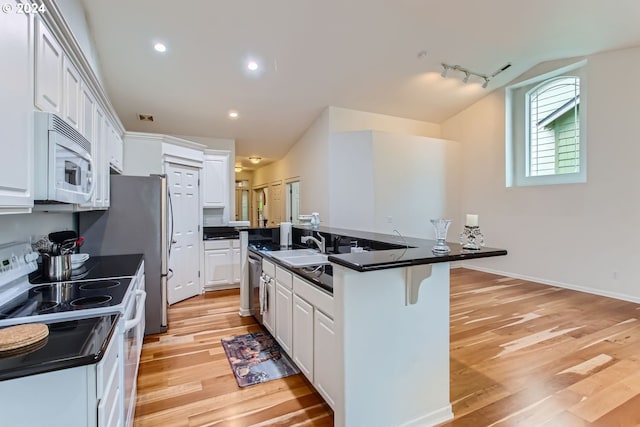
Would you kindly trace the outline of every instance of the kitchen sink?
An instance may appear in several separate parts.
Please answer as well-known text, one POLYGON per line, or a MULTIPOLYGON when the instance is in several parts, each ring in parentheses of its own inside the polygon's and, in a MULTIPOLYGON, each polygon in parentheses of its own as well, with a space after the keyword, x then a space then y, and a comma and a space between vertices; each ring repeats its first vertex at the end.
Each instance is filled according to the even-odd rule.
POLYGON ((328 264, 328 255, 318 253, 314 255, 309 255, 293 256, 281 259, 282 262, 292 267, 302 267, 314 265, 328 264))
POLYGON ((313 249, 295 249, 291 250, 273 251, 269 253, 270 256, 292 267, 303 267, 313 265, 328 264, 328 255, 322 254, 313 249))
POLYGON ((318 254, 318 251, 314 249, 295 249, 291 250, 285 250, 273 251, 269 252, 269 255, 275 258, 280 259, 297 256, 310 255, 318 254))

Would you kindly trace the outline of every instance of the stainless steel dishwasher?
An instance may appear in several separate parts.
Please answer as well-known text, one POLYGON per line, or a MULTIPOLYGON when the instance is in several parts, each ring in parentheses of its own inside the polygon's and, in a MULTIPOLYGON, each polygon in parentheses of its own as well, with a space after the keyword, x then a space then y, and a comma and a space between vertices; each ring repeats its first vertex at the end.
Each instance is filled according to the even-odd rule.
POLYGON ((262 273, 262 258, 259 254, 249 251, 248 255, 249 269, 249 300, 252 313, 256 320, 261 324, 263 323, 262 316, 260 313, 260 300, 259 296, 260 292, 260 280, 262 273))

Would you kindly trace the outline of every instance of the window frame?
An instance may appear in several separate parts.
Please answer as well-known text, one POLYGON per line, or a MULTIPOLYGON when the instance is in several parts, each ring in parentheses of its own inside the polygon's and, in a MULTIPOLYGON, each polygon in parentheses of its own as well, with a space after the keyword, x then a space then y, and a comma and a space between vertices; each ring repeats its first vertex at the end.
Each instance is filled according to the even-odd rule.
POLYGON ((587 181, 586 113, 587 109, 586 60, 525 80, 509 86, 505 89, 505 135, 506 187, 583 183, 587 181), (574 173, 553 174, 536 176, 527 176, 528 170, 528 149, 527 122, 529 118, 529 109, 527 93, 532 89, 549 81, 563 76, 574 76, 580 78, 580 104, 578 113, 580 122, 579 149, 579 171, 574 173))

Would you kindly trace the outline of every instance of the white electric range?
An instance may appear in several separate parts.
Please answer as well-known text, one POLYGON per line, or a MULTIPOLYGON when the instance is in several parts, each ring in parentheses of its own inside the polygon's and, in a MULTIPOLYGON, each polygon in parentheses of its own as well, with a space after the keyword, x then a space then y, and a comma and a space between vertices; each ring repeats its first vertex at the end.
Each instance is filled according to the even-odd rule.
MULTIPOLYGON (((66 340, 74 340, 81 352, 86 352, 87 345, 78 341, 95 341, 95 331, 111 319, 118 324, 114 325, 119 367, 117 371, 117 395, 113 400, 115 405, 111 414, 125 426, 132 426, 135 405, 137 372, 144 333, 144 313, 146 294, 144 288, 144 263, 141 255, 131 255, 90 258, 83 267, 75 271, 69 281, 49 283, 39 275, 37 260, 38 256, 27 242, 0 245, 0 328, 25 323, 48 323, 51 337, 59 340, 62 333, 57 333, 59 325, 66 326, 66 340), (69 327, 75 329, 75 336, 71 337, 68 331, 69 327), (95 325, 88 319, 97 319, 95 325)), ((46 347, 25 358, 23 365, 26 375, 47 375, 47 372, 30 372, 26 365, 36 359, 46 357, 44 353, 52 350, 49 342, 46 347)), ((48 366, 57 371, 64 368, 64 363, 49 360, 48 364, 39 363, 38 369, 48 366)), ((0 372, 0 390, 2 387, 2 372, 0 372)), ((6 400, 6 410, 11 407, 6 400)), ((97 348, 102 348, 99 344, 92 344, 97 348)), ((0 370, 4 364, 0 358, 0 370)), ((110 334, 104 339, 112 339, 110 334)), ((28 413, 26 406, 23 413, 28 413)))

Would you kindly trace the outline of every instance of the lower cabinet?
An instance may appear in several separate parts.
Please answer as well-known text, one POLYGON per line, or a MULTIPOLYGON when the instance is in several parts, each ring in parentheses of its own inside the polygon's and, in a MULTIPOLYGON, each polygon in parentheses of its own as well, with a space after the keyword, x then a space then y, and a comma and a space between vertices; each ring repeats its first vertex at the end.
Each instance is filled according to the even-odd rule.
POLYGON ((292 273, 276 265, 275 272, 275 337, 285 352, 290 356, 292 355, 292 336, 293 312, 292 273))
POLYGON ((222 239, 224 240, 204 241, 204 261, 205 269, 204 286, 206 290, 225 289, 232 287, 237 287, 240 281, 240 256, 239 239, 222 239))
POLYGON ((266 282, 267 302, 267 310, 263 316, 263 325, 273 335, 284 350, 327 402, 334 410, 337 393, 340 385, 337 370, 338 357, 337 352, 338 348, 333 317, 334 309, 333 296, 302 278, 263 258, 262 265, 263 273, 271 279, 266 282))
POLYGON ((319 310, 314 310, 314 317, 313 338, 314 358, 314 370, 313 383, 315 387, 331 407, 335 409, 335 401, 336 395, 339 385, 339 381, 336 364, 337 358, 337 345, 334 325, 334 321, 319 310))
POLYGON ((293 360, 310 382, 313 383, 314 371, 314 307, 303 299, 297 295, 293 295, 293 360))
POLYGON ((293 279, 293 360, 331 407, 335 409, 335 402, 339 385, 339 379, 336 365, 338 360, 337 345, 334 322, 332 318, 334 310, 333 303, 333 296, 327 293, 294 274, 293 279))

